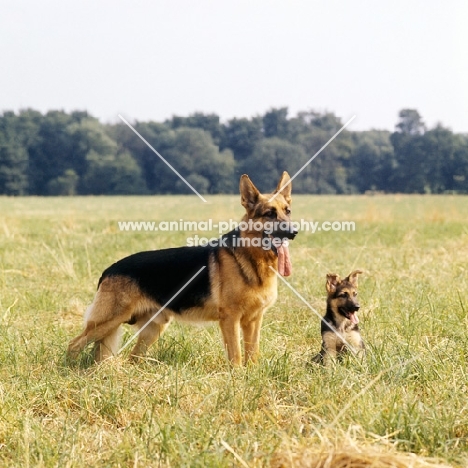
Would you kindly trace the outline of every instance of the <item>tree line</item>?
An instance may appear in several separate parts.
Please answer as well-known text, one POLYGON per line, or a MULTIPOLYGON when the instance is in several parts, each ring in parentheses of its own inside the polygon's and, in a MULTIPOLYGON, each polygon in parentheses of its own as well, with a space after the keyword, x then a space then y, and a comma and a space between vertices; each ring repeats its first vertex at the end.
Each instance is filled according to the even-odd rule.
MULTIPOLYGON (((16 112, 5 111, 0 116, 0 195, 169 194, 191 193, 190 188, 124 123, 104 124, 86 112, 49 111, 45 114, 30 109, 16 112)), ((289 117, 287 108, 276 108, 253 118, 235 118, 223 123, 216 114, 196 113, 187 117, 175 116, 163 122, 136 122, 133 127, 202 194, 236 193, 240 174, 247 173, 261 190, 271 190, 273 181, 277 181, 284 169, 294 175, 344 125, 334 113, 308 111, 289 117)), ((370 191, 416 193, 468 193, 468 135, 454 133, 440 124, 428 130, 417 110, 404 108, 399 114, 394 133, 382 130, 356 131, 345 130, 308 165, 294 181, 294 193, 333 194, 364 193, 370 191)))

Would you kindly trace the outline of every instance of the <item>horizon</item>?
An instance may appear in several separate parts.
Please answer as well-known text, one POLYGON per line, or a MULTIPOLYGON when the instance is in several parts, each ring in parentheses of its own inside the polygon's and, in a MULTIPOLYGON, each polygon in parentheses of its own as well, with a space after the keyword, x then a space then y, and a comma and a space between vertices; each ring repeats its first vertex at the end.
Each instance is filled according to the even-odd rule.
MULTIPOLYGON (((51 112, 63 112, 68 115, 70 115, 75 112, 86 112, 90 118, 97 119, 100 124, 105 125, 126 125, 118 115, 114 119, 106 121, 91 113, 86 109, 73 109, 69 110, 56 108, 47 109, 45 112, 34 108, 23 108, 18 110, 8 109, 0 109, 0 117, 9 112, 13 112, 17 115, 22 112, 30 111, 37 112, 44 116, 51 112)), ((126 120, 133 124, 140 123, 148 123, 152 122, 165 124, 170 122, 174 117, 187 118, 197 114, 210 115, 216 115, 219 119, 220 125, 227 125, 231 119, 246 119, 250 120, 254 118, 262 118, 269 110, 277 110, 271 106, 264 114, 257 114, 249 117, 243 116, 235 116, 230 119, 222 119, 220 115, 215 113, 204 113, 200 111, 195 111, 187 115, 179 115, 174 114, 163 120, 143 120, 128 118, 126 120)), ((399 122, 399 116, 397 115, 394 127, 393 129, 379 128, 357 129, 347 128, 346 131, 357 132, 387 132, 392 133, 397 131, 397 125, 399 122)), ((315 109, 299 110, 294 114, 290 112, 288 107, 288 119, 296 118, 300 112, 316 112, 323 116, 325 113, 333 115, 342 120, 342 118, 332 111, 327 110, 323 113, 315 109)), ((464 132, 456 132, 443 122, 439 121, 430 126, 425 123, 423 116, 421 116, 423 122, 426 126, 425 131, 436 128, 439 124, 444 128, 449 130, 456 134, 468 135, 468 131, 464 132)), ((418 109, 413 109, 417 111, 418 109)))

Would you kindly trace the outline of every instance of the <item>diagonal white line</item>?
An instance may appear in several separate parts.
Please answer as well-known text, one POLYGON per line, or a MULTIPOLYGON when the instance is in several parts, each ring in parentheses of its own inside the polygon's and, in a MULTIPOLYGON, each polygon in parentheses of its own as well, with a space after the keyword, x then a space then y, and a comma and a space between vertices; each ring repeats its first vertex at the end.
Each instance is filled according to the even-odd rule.
POLYGON ((125 119, 122 115, 118 114, 119 118, 143 141, 170 169, 198 196, 203 202, 208 203, 206 199, 182 176, 155 148, 125 119))
POLYGON ((127 348, 130 343, 146 328, 148 324, 158 316, 183 290, 207 267, 203 266, 200 270, 185 283, 163 306, 145 323, 145 325, 140 328, 130 339, 117 353, 118 354, 126 348, 127 348))
POLYGON ((298 176, 317 156, 337 137, 356 117, 355 115, 350 119, 342 126, 340 130, 335 133, 328 141, 328 142, 321 147, 314 155, 314 156, 307 161, 290 179, 287 183, 285 183, 268 201, 270 202, 276 198, 278 194, 298 176))
POLYGON ((345 343, 350 351, 354 354, 357 354, 353 347, 339 332, 336 328, 332 326, 329 322, 325 321, 324 317, 310 305, 306 299, 289 283, 271 266, 269 268, 274 271, 277 276, 301 299, 303 303, 307 305, 320 319, 324 323, 345 343))

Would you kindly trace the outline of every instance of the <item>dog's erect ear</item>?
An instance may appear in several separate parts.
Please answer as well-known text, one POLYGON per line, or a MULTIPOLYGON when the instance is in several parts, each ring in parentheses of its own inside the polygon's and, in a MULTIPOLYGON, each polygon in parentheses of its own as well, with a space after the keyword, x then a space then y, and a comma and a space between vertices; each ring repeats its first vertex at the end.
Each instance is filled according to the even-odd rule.
POLYGON ((284 171, 278 184, 277 189, 276 187, 275 193, 281 193, 289 205, 290 202, 291 204, 291 195, 292 185, 290 181, 291 179, 289 175, 286 171, 284 171), (286 186, 284 185, 287 184, 286 186))
POLYGON ((249 175, 243 174, 240 179, 240 186, 239 186, 241 197, 241 203, 244 208, 248 209, 252 209, 257 204, 259 197, 260 193, 248 176, 249 175))
POLYGON ((363 273, 363 271, 359 270, 355 270, 351 273, 350 273, 346 279, 346 281, 349 281, 354 287, 358 287, 358 275, 363 273))
POLYGON ((327 274, 326 279, 327 277, 326 288, 327 292, 330 294, 336 292, 336 289, 338 285, 341 281, 339 275, 335 274, 327 274))

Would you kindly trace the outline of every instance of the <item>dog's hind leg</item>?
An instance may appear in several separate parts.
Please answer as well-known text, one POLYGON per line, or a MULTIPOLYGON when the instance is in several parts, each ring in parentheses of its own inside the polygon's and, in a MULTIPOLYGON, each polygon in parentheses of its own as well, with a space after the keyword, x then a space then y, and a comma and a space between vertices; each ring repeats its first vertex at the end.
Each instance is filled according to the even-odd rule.
POLYGON ((154 342, 158 340, 170 323, 170 318, 163 314, 158 315, 155 319, 151 320, 151 314, 147 314, 140 318, 135 325, 138 329, 138 335, 137 342, 130 354, 130 359, 135 361, 140 357, 145 355, 148 349, 154 342))
POLYGON ((115 348, 118 347, 119 328, 121 324, 129 320, 133 309, 132 303, 128 301, 120 302, 113 294, 98 292, 94 302, 88 309, 85 314, 85 329, 79 336, 70 341, 68 348, 68 352, 69 356, 74 357, 86 347, 90 343, 97 342, 95 349, 95 354, 96 360, 101 360, 114 354, 115 348))
MULTIPOLYGON (((114 330, 112 331, 106 336, 101 340, 96 341, 94 345, 94 357, 96 362, 100 362, 106 359, 117 355, 119 350, 121 339, 123 331, 120 325, 114 330)), ((94 304, 92 304, 87 310, 84 317, 85 325, 89 321, 92 316, 93 308, 94 304)))
POLYGON ((94 356, 96 362, 100 362, 110 357, 117 356, 120 346, 123 330, 121 326, 119 326, 102 339, 95 342, 94 345, 94 356))
MULTIPOLYGON (((124 320, 119 316, 107 322, 99 323, 92 321, 87 322, 86 327, 82 334, 81 334, 69 343, 68 353, 71 357, 75 357, 80 352, 90 343, 104 341, 107 337, 111 337, 110 341, 114 341, 115 337, 114 335, 118 330, 120 325, 124 320)), ((109 340, 107 346, 109 345, 109 340)))

